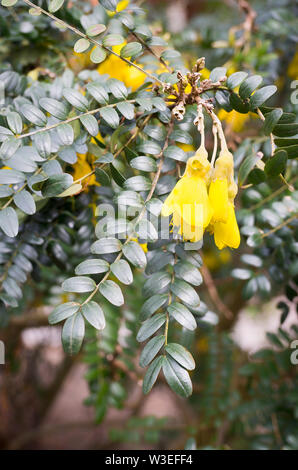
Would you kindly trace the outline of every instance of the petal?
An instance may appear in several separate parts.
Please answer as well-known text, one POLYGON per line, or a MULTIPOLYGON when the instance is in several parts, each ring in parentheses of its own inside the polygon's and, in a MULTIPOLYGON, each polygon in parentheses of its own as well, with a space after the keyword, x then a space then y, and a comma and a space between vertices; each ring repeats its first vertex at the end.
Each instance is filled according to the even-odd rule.
POLYGON ((214 224, 214 238, 216 246, 220 249, 226 246, 233 248, 238 248, 240 243, 240 235, 233 204, 229 203, 229 212, 228 219, 226 223, 218 222, 214 224))
POLYGON ((211 204, 213 208, 213 219, 212 217, 213 222, 227 222, 229 210, 228 191, 228 186, 227 179, 217 179, 211 182, 209 190, 209 199, 211 204))

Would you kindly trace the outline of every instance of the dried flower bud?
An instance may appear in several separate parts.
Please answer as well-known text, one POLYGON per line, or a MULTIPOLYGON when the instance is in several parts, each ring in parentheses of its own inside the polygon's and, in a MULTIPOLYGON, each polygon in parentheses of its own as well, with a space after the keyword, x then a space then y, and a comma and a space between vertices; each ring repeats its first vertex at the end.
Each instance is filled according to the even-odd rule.
POLYGON ((181 101, 173 108, 172 113, 175 118, 180 121, 181 120, 183 120, 185 113, 185 107, 183 102, 181 101))

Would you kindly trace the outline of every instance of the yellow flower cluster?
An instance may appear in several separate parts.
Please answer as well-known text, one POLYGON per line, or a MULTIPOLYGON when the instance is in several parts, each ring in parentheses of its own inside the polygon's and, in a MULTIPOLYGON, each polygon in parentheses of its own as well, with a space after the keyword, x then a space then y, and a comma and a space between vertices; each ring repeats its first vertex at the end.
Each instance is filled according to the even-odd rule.
POLYGON ((172 216, 172 225, 179 228, 179 232, 185 240, 195 242, 201 240, 205 229, 214 234, 215 245, 220 249, 225 247, 238 248, 240 241, 240 234, 236 219, 234 207, 234 200, 238 189, 234 179, 233 157, 226 147, 221 150, 214 166, 208 161, 208 154, 204 146, 201 146, 192 158, 188 160, 185 172, 163 204, 162 216, 172 216))

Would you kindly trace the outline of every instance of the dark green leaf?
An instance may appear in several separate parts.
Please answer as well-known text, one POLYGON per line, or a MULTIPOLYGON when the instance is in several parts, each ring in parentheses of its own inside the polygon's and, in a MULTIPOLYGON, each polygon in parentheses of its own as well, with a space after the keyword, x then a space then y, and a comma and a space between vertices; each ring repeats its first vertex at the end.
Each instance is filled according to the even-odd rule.
POLYGON ((183 397, 189 397, 192 393, 192 384, 188 372, 182 367, 173 359, 169 357, 165 357, 163 361, 162 367, 165 378, 172 390, 179 395, 183 397))
POLYGON ((64 351, 68 354, 72 355, 78 353, 81 347, 84 338, 85 332, 85 323, 81 313, 77 313, 67 319, 63 327, 62 334, 62 340, 64 351))

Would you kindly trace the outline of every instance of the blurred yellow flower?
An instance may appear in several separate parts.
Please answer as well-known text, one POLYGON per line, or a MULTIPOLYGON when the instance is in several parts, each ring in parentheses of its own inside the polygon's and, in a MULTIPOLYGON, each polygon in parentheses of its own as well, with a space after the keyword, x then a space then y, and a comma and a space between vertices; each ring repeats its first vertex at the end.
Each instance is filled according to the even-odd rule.
POLYGON ((218 112, 218 117, 221 121, 225 121, 231 128, 234 132, 241 132, 243 129, 245 124, 250 118, 249 112, 248 114, 245 114, 239 113, 233 109, 230 113, 222 109, 218 112))
MULTIPOLYGON (((146 76, 144 73, 132 66, 131 66, 118 57, 110 54, 103 63, 98 66, 97 71, 101 74, 108 74, 111 78, 115 78, 122 81, 126 86, 134 91, 137 89, 145 82, 146 76)), ((120 54, 122 47, 126 45, 126 42, 122 43, 122 44, 112 47, 112 49, 115 53, 120 54)), ((136 64, 140 67, 142 65, 136 64)))

